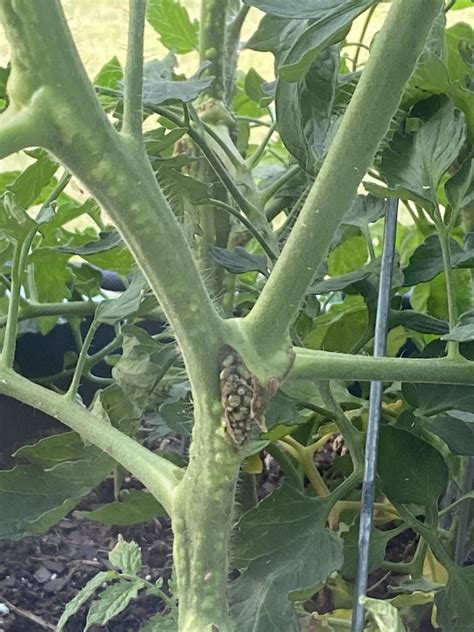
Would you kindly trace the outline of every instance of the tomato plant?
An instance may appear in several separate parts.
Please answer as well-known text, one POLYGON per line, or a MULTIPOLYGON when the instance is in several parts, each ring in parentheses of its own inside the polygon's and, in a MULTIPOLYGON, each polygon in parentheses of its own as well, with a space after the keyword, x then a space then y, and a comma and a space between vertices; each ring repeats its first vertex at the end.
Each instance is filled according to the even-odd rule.
MULTIPOLYGON (((91 83, 82 66, 59 1, 0 0, 2 22, 11 46, 11 64, 0 72, 0 158, 24 150, 31 164, 23 171, 0 174, 1 326, 0 392, 60 421, 71 429, 16 451, 27 462, 0 473, 0 536, 13 539, 45 532, 113 471, 118 491, 123 471, 130 472, 147 488, 121 500, 123 514, 146 518, 165 513, 172 519, 175 579, 171 588, 142 579, 139 547, 120 539, 109 558, 116 569, 98 574, 67 607, 57 629, 107 582, 90 610, 86 629, 105 624, 141 593, 162 596, 168 611, 156 615, 142 630, 290 631, 306 624, 322 630, 349 630, 357 559, 357 540, 368 411, 368 382, 384 385, 369 571, 393 579, 383 599, 364 597, 368 630, 416 630, 426 618, 448 632, 472 630, 474 567, 467 565, 474 408, 473 326, 474 206, 472 29, 462 21, 446 28, 446 14, 466 5, 462 2, 394 0, 364 62, 364 39, 354 45, 348 38, 353 21, 364 13, 369 22, 378 3, 373 0, 245 0, 202 0, 201 21, 192 20, 179 0, 129 0, 129 40, 125 69, 114 57, 91 83), (77 344, 53 375, 24 377, 16 351, 27 331, 52 332, 60 319, 67 320, 77 344), (396 268, 391 278, 386 357, 373 357, 384 218, 390 199, 400 199, 404 221, 398 225, 396 268), (252 5, 265 13, 246 46, 275 56, 275 79, 239 67, 241 31, 252 5), (267 452, 283 473, 282 485, 257 504, 254 481, 267 452), (159 433, 175 432, 190 439, 189 454, 154 452, 145 430, 159 433), (147 19, 170 54, 143 64, 144 25, 147 19), (391 541, 411 529, 415 551, 409 560, 392 560, 387 554, 391 541), (199 66, 190 78, 179 73, 177 56, 198 50, 199 66), (344 447, 326 472, 318 463, 318 455, 336 440, 344 447), (115 272, 124 288, 114 299, 103 290, 104 270, 115 272), (98 390, 90 406, 81 396, 86 377, 98 390), (110 339, 96 351, 93 343, 100 328, 109 327, 110 339), (88 192, 79 201, 67 187, 72 178, 88 192), (95 367, 106 359, 112 374, 98 375, 95 367), (150 334, 143 321, 161 324, 150 334)), ((113 521, 118 505, 102 510, 113 521)))

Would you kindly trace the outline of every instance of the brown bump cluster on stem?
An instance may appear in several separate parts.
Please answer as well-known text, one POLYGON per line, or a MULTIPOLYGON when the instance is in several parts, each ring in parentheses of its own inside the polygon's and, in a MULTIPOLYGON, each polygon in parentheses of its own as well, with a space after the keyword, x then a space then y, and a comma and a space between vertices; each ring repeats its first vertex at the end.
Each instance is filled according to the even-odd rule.
POLYGON ((262 386, 254 375, 249 371, 239 354, 231 346, 225 346, 220 374, 221 396, 224 411, 225 429, 227 438, 236 451, 240 451, 247 441, 255 423, 262 431, 266 431, 264 416, 265 409, 269 400, 278 388, 280 381, 274 380, 266 387, 262 386))

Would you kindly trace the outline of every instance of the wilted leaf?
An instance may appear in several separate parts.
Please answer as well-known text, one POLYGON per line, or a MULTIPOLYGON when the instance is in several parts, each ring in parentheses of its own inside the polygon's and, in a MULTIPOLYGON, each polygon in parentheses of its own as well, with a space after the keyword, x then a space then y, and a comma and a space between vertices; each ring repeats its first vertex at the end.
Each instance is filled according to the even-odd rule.
POLYGON ((377 625, 379 632, 406 632, 406 629, 402 621, 398 611, 389 601, 375 599, 367 597, 361 597, 360 600, 366 610, 377 625))

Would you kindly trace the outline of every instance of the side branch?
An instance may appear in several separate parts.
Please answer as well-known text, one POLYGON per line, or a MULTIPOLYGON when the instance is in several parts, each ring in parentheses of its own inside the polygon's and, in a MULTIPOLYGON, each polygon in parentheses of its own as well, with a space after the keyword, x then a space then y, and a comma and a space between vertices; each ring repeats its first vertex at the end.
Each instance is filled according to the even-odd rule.
POLYGON ((386 21, 373 46, 373 50, 339 129, 287 243, 262 293, 247 320, 251 336, 262 353, 268 353, 274 344, 283 337, 296 313, 307 288, 325 257, 336 228, 355 197, 359 183, 372 162, 378 146, 383 138, 396 111, 405 86, 423 49, 432 24, 442 5, 441 0, 395 0, 386 21))
POLYGON ((469 384, 474 385, 474 363, 467 361, 453 361, 447 358, 412 359, 406 358, 375 357, 322 351, 318 351, 300 348, 294 348, 295 360, 289 374, 289 378, 322 380, 327 379, 370 381, 399 381, 417 383, 450 384, 469 384))
POLYGON ((69 402, 63 397, 36 384, 9 370, 1 370, 0 375, 0 393, 11 396, 57 419, 75 431, 84 439, 104 451, 137 477, 157 499, 169 514, 172 508, 172 499, 175 488, 182 476, 182 470, 168 460, 155 454, 99 417, 87 411, 75 402, 69 402))

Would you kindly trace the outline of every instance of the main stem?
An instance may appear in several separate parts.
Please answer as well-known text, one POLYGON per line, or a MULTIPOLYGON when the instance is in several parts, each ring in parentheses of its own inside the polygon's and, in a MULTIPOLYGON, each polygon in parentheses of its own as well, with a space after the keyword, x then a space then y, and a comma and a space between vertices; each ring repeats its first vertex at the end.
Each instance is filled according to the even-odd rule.
POLYGON ((423 49, 432 24, 442 5, 442 0, 395 0, 385 23, 372 48, 372 52, 332 145, 271 276, 247 320, 247 325, 258 348, 266 352, 285 334, 297 311, 307 288, 325 257, 335 231, 344 214, 351 205, 361 180, 368 169, 397 109, 405 86, 423 49))

